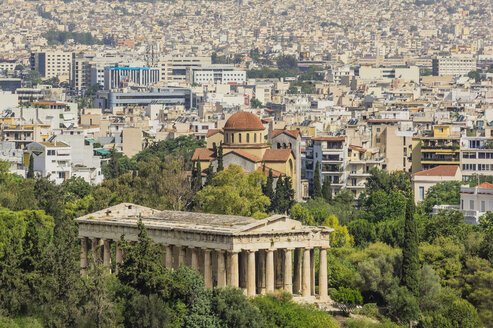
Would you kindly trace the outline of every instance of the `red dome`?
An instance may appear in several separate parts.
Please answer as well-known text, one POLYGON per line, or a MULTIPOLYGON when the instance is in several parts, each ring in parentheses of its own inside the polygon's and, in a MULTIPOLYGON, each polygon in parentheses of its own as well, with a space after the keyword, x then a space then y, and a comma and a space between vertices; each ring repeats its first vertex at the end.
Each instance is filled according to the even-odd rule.
POLYGON ((252 113, 241 111, 243 112, 238 112, 232 115, 225 123, 224 130, 264 130, 264 127, 259 117, 252 113))

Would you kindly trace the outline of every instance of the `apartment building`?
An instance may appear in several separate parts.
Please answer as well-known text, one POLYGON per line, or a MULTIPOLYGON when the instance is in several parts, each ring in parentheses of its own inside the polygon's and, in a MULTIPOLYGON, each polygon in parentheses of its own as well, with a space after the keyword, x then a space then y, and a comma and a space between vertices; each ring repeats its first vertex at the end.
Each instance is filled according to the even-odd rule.
POLYGON ((413 164, 412 162, 413 173, 423 170, 427 170, 440 165, 460 165, 460 137, 457 131, 452 131, 452 127, 449 125, 434 125, 432 131, 426 135, 413 138, 413 150, 412 154, 413 164))
MULTIPOLYGON (((24 156, 33 155, 35 174, 39 174, 43 177, 47 177, 56 184, 60 184, 64 181, 72 176, 71 157, 71 148, 68 144, 58 141, 51 142, 47 141, 45 142, 34 142, 27 145, 27 151, 24 156)), ((29 161, 27 161, 27 165, 24 170, 28 170, 29 165, 29 161)))
POLYGON ((316 137, 306 140, 305 156, 302 161, 302 168, 305 173, 305 178, 309 180, 311 188, 313 188, 313 181, 317 163, 318 163, 321 177, 321 183, 323 183, 325 177, 329 177, 333 194, 335 194, 345 187, 347 175, 346 169, 347 163, 348 147, 349 141, 347 136, 326 136, 322 137, 316 137))
POLYGON ((465 218, 465 222, 478 225, 479 221, 479 218, 484 214, 489 211, 493 211, 493 184, 485 182, 473 187, 462 186, 460 190, 460 198, 461 196, 460 206, 465 218))
POLYGON ((27 148, 27 145, 33 142, 40 142, 44 141, 48 139, 51 131, 51 126, 48 124, 20 124, 15 123, 11 124, 2 124, 1 129, 1 133, 2 141, 9 141, 15 143, 15 149, 21 149, 23 150, 27 148))
POLYGON ((189 74, 193 75, 192 82, 198 84, 205 84, 211 82, 215 83, 228 84, 242 84, 246 82, 246 71, 242 70, 237 70, 232 67, 230 68, 221 67, 221 66, 215 68, 207 66, 208 67, 194 68, 189 68, 190 72, 189 74))
POLYGON ((161 76, 160 80, 167 84, 174 82, 178 83, 187 81, 187 69, 194 68, 199 68, 205 66, 209 66, 212 64, 210 56, 169 56, 160 59, 157 63, 157 67, 161 70, 161 76))
POLYGON ((367 121, 370 128, 371 138, 371 146, 379 149, 379 154, 384 155, 384 160, 381 168, 390 172, 395 171, 403 171, 410 172, 412 164, 412 146, 413 130, 412 121, 408 120, 390 119, 372 119, 367 121))
POLYGON ((436 76, 452 75, 455 76, 466 76, 470 72, 476 69, 476 59, 472 57, 464 56, 454 56, 452 57, 448 57, 434 58, 432 62, 432 67, 433 75, 436 76))
POLYGON ((351 145, 348 147, 347 166, 346 168, 348 177, 347 180, 346 188, 352 191, 355 199, 359 197, 361 193, 366 187, 367 178, 371 176, 370 171, 373 168, 381 168, 383 161, 383 157, 375 150, 368 150, 361 147, 351 145))
POLYGON ((61 82, 69 81, 71 71, 72 67, 72 52, 54 51, 47 51, 45 52, 38 52, 32 53, 30 59, 31 69, 39 72, 43 78, 48 78, 58 77, 61 82))
POLYGON ((419 67, 415 66, 405 67, 377 67, 363 66, 359 68, 359 75, 360 79, 365 80, 385 80, 400 79, 406 81, 410 81, 419 82, 420 78, 420 74, 419 67))
POLYGON ((460 140, 460 146, 461 150, 460 155, 460 161, 465 181, 469 181, 473 178, 475 174, 490 176, 493 176, 493 136, 485 137, 487 136, 462 136, 460 140))

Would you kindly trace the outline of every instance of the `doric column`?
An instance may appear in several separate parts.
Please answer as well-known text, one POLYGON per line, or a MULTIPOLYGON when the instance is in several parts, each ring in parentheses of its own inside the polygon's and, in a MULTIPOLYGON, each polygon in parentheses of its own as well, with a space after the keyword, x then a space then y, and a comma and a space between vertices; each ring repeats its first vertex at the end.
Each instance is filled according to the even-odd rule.
POLYGON ((247 251, 248 256, 248 260, 247 281, 247 296, 255 296, 256 292, 256 288, 255 263, 255 251, 251 250, 247 251))
POLYGON ((290 293, 293 293, 292 276, 292 250, 293 249, 289 248, 288 249, 284 249, 284 290, 285 290, 290 293))
POLYGON ((311 289, 311 295, 315 295, 315 282, 316 284, 315 277, 315 251, 316 250, 312 249, 310 251, 310 278, 311 286, 310 291, 311 289))
POLYGON ((256 282, 257 289, 257 293, 264 294, 265 294, 266 290, 266 252, 262 250, 260 250, 256 252, 256 275, 257 284, 256 282))
POLYGON ((208 290, 213 288, 212 275, 212 267, 211 254, 211 250, 209 249, 204 249, 203 254, 204 252, 204 278, 205 286, 208 290))
POLYGON ((227 279, 227 284, 231 286, 238 287, 239 287, 239 271, 238 252, 236 251, 231 251, 233 252, 228 252, 227 257, 228 264, 227 279))
POLYGON ((108 268, 108 271, 111 272, 111 255, 110 240, 106 239, 104 239, 103 242, 103 265, 108 268))
POLYGON ((311 284, 310 280, 311 276, 310 263, 310 250, 309 248, 305 248, 303 254, 303 266, 302 271, 303 269, 302 293, 302 297, 306 297, 310 296, 311 290, 311 284))
POLYGON ((172 246, 168 245, 166 245, 165 248, 165 264, 166 268, 171 269, 173 268, 173 253, 172 246))
POLYGON ((88 260, 87 240, 87 237, 83 237, 80 239, 81 247, 80 267, 80 271, 81 275, 85 275, 87 274, 88 260))
POLYGON ((217 255, 217 286, 220 287, 225 287, 226 285, 226 270, 224 252, 223 250, 218 250, 216 251, 217 255))
POLYGON ((185 247, 181 246, 176 246, 178 249, 178 260, 177 267, 178 269, 179 265, 184 265, 185 263, 185 259, 186 251, 185 247))
POLYGON ((242 288, 246 289, 247 287, 248 266, 248 255, 247 251, 243 251, 241 254, 240 258, 241 264, 240 269, 241 269, 239 277, 240 288, 242 288))
POLYGON ((122 251, 119 240, 115 241, 115 274, 118 274, 119 270, 119 265, 123 263, 123 255, 122 251))
POLYGON ((199 271, 199 267, 198 254, 198 249, 196 248, 192 248, 190 249, 191 253, 191 267, 195 270, 199 271))
POLYGON ((327 248, 323 247, 318 250, 320 250, 319 259, 319 298, 322 299, 326 299, 328 298, 328 294, 327 271, 327 248))
POLYGON ((297 295, 301 294, 302 276, 302 257, 301 255, 302 253, 300 248, 296 248, 294 252, 294 277, 293 294, 297 294, 297 295))
POLYGON ((266 263, 265 267, 266 281, 266 291, 269 292, 273 292, 274 290, 274 260, 274 251, 271 249, 267 249, 266 252, 266 263))
POLYGON ((91 251, 90 268, 93 269, 94 269, 95 262, 99 261, 98 260, 98 256, 97 252, 98 248, 97 244, 98 242, 97 238, 91 238, 91 251))

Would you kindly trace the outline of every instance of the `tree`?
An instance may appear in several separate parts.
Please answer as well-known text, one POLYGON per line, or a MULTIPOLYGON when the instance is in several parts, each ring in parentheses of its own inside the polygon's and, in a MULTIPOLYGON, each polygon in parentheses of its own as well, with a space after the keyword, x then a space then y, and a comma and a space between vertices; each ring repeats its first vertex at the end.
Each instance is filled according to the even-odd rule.
POLYGON ((315 173, 314 171, 313 190, 313 198, 322 197, 321 177, 320 176, 320 164, 317 160, 316 164, 315 173))
POLYGON ((330 294, 331 298, 336 302, 340 303, 340 307, 347 315, 358 305, 363 304, 363 299, 361 294, 359 290, 344 287, 340 287, 335 291, 330 294))
POLYGON ((272 169, 269 169, 269 171, 266 182, 263 186, 263 192, 273 203, 275 192, 274 194, 273 185, 274 181, 272 171, 272 169))
POLYGON ((475 80, 476 84, 477 83, 481 81, 481 77, 478 71, 477 70, 473 70, 468 73, 468 77, 475 80))
POLYGON ((214 169, 212 163, 211 161, 207 170, 207 174, 206 177, 205 186, 210 185, 215 174, 214 169))
POLYGON ((327 202, 331 202, 332 200, 332 194, 331 185, 331 181, 329 176, 326 176, 323 183, 322 188, 322 193, 323 197, 327 202))
POLYGON ((34 158, 32 152, 30 155, 29 162, 29 166, 28 171, 26 177, 26 178, 31 179, 35 178, 34 177, 34 158))
POLYGON ((389 306, 389 311, 391 316, 401 322, 405 323, 409 323, 418 319, 419 311, 419 307, 417 299, 405 286, 401 286, 392 290, 388 296, 387 299, 389 306))
POLYGON ((263 323, 263 319, 258 308, 248 300, 248 299, 240 289, 232 287, 228 287, 224 288, 215 288, 213 294, 212 306, 214 314, 220 319, 224 327, 239 328, 257 328, 264 327, 263 323))
POLYGON ((223 171, 224 170, 223 161, 223 149, 222 142, 221 142, 218 148, 217 163, 218 163, 217 168, 217 172, 223 171))
POLYGON ((277 58, 277 67, 280 69, 297 69, 297 60, 294 56, 290 55, 282 55, 277 58))
POLYGON ((402 271, 402 285, 406 286, 413 295, 417 297, 419 293, 419 267, 418 244, 418 239, 416 222, 414 216, 415 209, 414 208, 414 199, 412 191, 411 194, 407 202, 405 223, 404 230, 403 258, 402 271))
POLYGON ((359 220, 354 220, 349 223, 348 226, 349 233, 353 236, 354 240, 356 246, 365 246, 372 242, 376 241, 376 233, 375 226, 371 223, 366 220, 362 219, 357 219, 359 220))
POLYGON ((429 188, 424 199, 423 203, 426 213, 431 213, 433 206, 445 204, 450 205, 459 205, 460 201, 460 188, 462 183, 458 181, 445 181, 437 184, 429 188))
POLYGON ((265 212, 271 201, 262 193, 261 185, 264 184, 266 179, 265 174, 257 171, 247 174, 243 173, 243 169, 239 166, 235 165, 231 165, 227 170, 217 172, 210 185, 205 187, 197 193, 194 199, 197 204, 200 211, 210 213, 262 217, 266 216, 265 212))
POLYGON ((251 108, 262 108, 263 106, 262 102, 256 98, 252 98, 250 101, 250 104, 251 108))

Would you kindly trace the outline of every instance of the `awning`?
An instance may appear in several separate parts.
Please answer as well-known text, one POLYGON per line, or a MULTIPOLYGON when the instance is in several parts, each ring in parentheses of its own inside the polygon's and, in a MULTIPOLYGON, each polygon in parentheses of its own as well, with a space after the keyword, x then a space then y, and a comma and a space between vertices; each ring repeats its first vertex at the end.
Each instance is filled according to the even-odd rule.
POLYGON ((92 144, 96 144, 98 142, 93 139, 86 139, 86 141, 92 144))
POLYGON ((104 149, 95 149, 95 151, 101 155, 109 155, 110 153, 110 152, 104 149))

